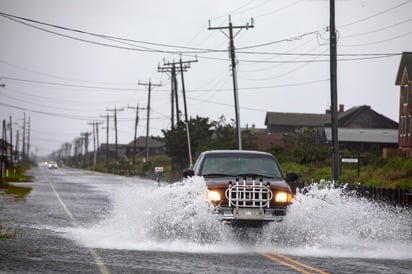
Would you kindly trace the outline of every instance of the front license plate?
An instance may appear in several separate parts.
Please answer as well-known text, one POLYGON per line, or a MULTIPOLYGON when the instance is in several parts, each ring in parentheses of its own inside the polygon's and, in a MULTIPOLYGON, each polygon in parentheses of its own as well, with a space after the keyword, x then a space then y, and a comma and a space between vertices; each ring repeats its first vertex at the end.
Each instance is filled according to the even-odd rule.
POLYGON ((256 208, 237 208, 239 209, 234 209, 233 212, 234 219, 243 220, 263 220, 264 217, 264 213, 262 209, 256 208))

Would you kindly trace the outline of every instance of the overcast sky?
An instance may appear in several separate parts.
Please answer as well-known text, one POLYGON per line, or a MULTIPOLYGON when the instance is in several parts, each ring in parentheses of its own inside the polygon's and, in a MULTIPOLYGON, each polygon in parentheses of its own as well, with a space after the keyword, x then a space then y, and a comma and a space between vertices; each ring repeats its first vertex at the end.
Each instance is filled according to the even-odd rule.
MULTIPOLYGON (((118 113, 119 143, 127 143, 133 140, 135 111, 127 106, 146 108, 148 95, 147 88, 137 84, 151 82, 163 86, 153 88, 151 106, 150 135, 162 136, 161 129, 170 129, 170 83, 169 74, 158 72, 158 65, 167 62, 177 62, 181 52, 183 61, 199 59, 184 73, 189 117, 199 116, 217 120, 223 114, 228 122, 235 117, 228 45, 227 31, 208 30, 209 20, 212 27, 228 27, 229 15, 234 26, 244 26, 254 18, 254 28, 244 29, 237 34, 234 42, 237 50, 240 115, 241 126, 252 125, 263 129, 266 112, 324 113, 330 105, 329 61, 329 1, 315 0, 224 0, 149 0, 110 0, 0 0, 0 83, 7 85, 0 89, 0 118, 8 120, 10 115, 21 131, 24 112, 31 122, 31 149, 42 156, 57 150, 66 142, 71 142, 83 132, 92 132, 91 121, 104 120, 108 108, 125 108, 118 113)), ((369 105, 378 112, 398 122, 399 88, 394 85, 402 51, 412 51, 412 1, 400 0, 336 0, 336 24, 338 32, 338 104, 344 104, 346 109, 354 106, 369 105)), ((139 117, 138 136, 145 136, 147 112, 140 110, 139 117)), ((100 143, 106 142, 104 123, 100 127, 100 143)), ((113 119, 111 121, 110 142, 114 143, 113 119)), ((178 75, 180 97, 182 84, 178 75)), ((183 112, 182 100, 179 105, 183 112)))

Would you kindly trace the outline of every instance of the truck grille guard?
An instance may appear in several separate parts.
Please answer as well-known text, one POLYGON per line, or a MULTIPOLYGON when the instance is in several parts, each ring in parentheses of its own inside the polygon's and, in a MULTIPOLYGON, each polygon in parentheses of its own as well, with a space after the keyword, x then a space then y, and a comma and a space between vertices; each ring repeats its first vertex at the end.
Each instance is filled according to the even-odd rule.
POLYGON ((273 194, 270 188, 270 184, 264 185, 261 179, 258 183, 254 178, 251 184, 244 179, 240 183, 238 178, 236 178, 236 183, 229 182, 229 186, 225 192, 225 196, 228 201, 229 206, 237 208, 241 207, 264 208, 270 208, 270 202, 273 198, 273 194))

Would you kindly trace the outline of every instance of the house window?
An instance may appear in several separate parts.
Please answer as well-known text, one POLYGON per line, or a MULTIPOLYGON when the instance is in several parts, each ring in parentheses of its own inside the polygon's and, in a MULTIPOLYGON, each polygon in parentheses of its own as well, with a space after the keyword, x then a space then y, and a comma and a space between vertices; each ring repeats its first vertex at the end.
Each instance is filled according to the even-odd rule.
POLYGON ((402 137, 405 135, 405 127, 406 123, 405 120, 405 116, 400 116, 400 122, 399 129, 401 138, 402 137))
POLYGON ((406 134, 409 136, 411 136, 411 115, 408 115, 406 121, 406 134))
POLYGON ((409 90, 409 86, 408 85, 404 85, 402 90, 403 96, 402 95, 403 99, 403 103, 404 105, 408 105, 409 90))

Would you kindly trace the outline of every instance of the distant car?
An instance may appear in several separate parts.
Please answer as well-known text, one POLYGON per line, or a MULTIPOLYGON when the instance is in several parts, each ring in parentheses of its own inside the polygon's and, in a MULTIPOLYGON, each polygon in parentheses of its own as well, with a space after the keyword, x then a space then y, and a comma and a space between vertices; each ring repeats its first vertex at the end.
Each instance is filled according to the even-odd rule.
POLYGON ((48 163, 48 168, 51 169, 58 169, 58 166, 56 162, 52 161, 48 163))
POLYGON ((203 176, 205 180, 208 190, 208 199, 215 207, 215 212, 219 219, 230 222, 241 223, 253 222, 263 223, 273 221, 281 221, 286 214, 288 206, 291 202, 293 198, 291 189, 287 182, 295 181, 299 178, 296 173, 289 173, 284 177, 277 160, 272 154, 256 151, 234 150, 216 150, 203 152, 198 158, 193 169, 188 169, 183 172, 184 177, 203 176))

